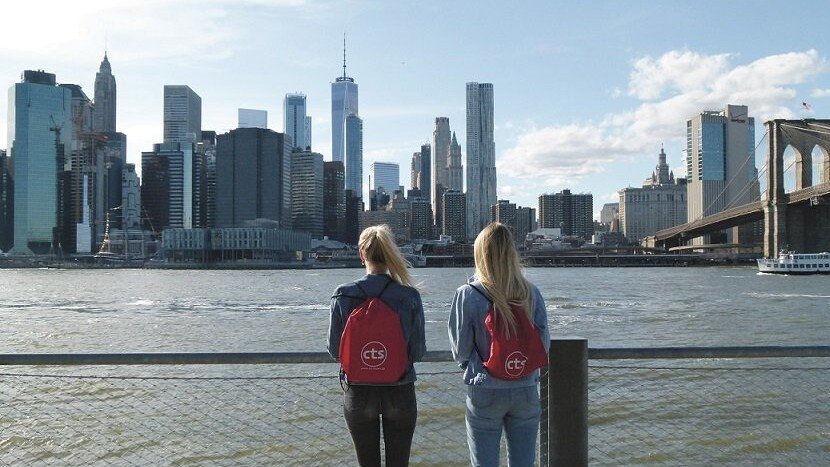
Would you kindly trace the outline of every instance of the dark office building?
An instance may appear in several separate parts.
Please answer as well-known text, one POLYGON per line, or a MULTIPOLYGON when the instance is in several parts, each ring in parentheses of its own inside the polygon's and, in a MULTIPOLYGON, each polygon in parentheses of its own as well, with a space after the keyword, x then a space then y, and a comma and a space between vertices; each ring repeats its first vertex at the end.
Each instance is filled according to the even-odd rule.
POLYGON ((427 240, 431 238, 433 222, 432 215, 431 205, 427 197, 419 196, 411 196, 409 199, 409 216, 410 238, 413 240, 427 240))
POLYGON ((166 228, 182 228, 184 223, 184 158, 186 153, 181 150, 179 143, 155 144, 153 152, 142 152, 141 202, 145 217, 145 228, 159 234, 166 228))
POLYGON ((443 207, 442 212, 443 218, 442 223, 444 235, 451 236, 456 243, 462 243, 466 242, 466 197, 464 193, 456 190, 448 190, 443 193, 443 207))
POLYGON ((566 189, 557 194, 544 194, 539 197, 539 228, 561 228, 562 236, 575 236, 590 239, 594 232, 593 223, 593 198, 591 194, 572 194, 570 190, 566 189))
POLYGON ((11 247, 13 243, 13 196, 14 192, 10 161, 5 150, 0 150, 0 251, 7 252, 11 247))
POLYGON ((287 230, 291 228, 291 144, 284 134, 261 128, 239 128, 217 137, 216 154, 216 227, 244 227, 244 222, 259 219, 270 219, 278 222, 280 227, 287 230))
POLYGON ((342 242, 353 245, 357 245, 359 238, 360 214, 365 209, 360 195, 351 190, 345 190, 346 208, 344 226, 344 234, 345 238, 342 242))
POLYGON ((345 188, 345 171, 343 161, 328 161, 324 163, 324 197, 323 201, 324 219, 324 235, 334 240, 343 241, 345 236, 344 231, 345 226, 344 221, 346 209, 345 188))
POLYGON ((193 227, 215 227, 216 207, 216 131, 202 131, 200 142, 195 145, 193 168, 193 227))

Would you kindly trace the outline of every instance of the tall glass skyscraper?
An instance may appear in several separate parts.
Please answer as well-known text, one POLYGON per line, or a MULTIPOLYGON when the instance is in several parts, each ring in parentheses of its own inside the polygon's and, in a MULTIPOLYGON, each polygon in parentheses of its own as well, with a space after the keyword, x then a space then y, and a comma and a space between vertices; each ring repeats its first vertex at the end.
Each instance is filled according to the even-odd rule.
POLYGON ((346 190, 351 190, 355 196, 363 197, 362 173, 363 143, 363 124, 362 119, 355 114, 349 114, 345 120, 345 176, 346 190))
POLYGON ((431 185, 420 188, 425 196, 430 196, 435 213, 435 223, 438 227, 439 233, 443 230, 441 226, 443 221, 442 209, 443 205, 443 193, 448 189, 449 181, 449 163, 451 140, 451 133, 448 117, 436 117, 435 121, 431 147, 432 151, 432 170, 431 185))
POLYGON ((8 127, 9 157, 13 160, 14 188, 14 245, 11 252, 15 254, 45 254, 50 252, 56 234, 55 229, 58 225, 58 170, 71 146, 72 134, 72 93, 70 89, 56 86, 55 74, 38 71, 26 70, 21 83, 14 84, 9 90, 9 104, 8 127))
POLYGON ((310 117, 307 116, 307 102, 305 94, 295 93, 285 94, 284 103, 284 131, 286 135, 291 137, 293 146, 304 150, 311 146, 310 131, 310 117))
MULTIPOLYGON (((332 106, 332 160, 337 161, 343 161, 346 156, 346 143, 347 137, 345 128, 347 119, 349 115, 358 116, 358 86, 352 77, 347 76, 346 70, 345 51, 345 37, 344 40, 344 52, 343 75, 336 78, 335 82, 331 84, 332 106)), ((347 176, 347 190, 348 188, 348 167, 348 163, 346 164, 347 176)))
POLYGON ((376 192, 382 190, 386 193, 391 195, 396 190, 400 189, 400 171, 398 163, 382 162, 373 162, 370 169, 371 177, 371 184, 370 189, 376 192))
MULTIPOLYGON (((760 199, 760 189, 756 181, 754 118, 748 117, 748 107, 741 105, 729 105, 722 111, 704 111, 687 122, 687 146, 686 150, 688 221, 692 222, 704 216, 715 214, 727 208, 749 203, 760 199)), ((691 240, 692 245, 721 242, 750 244, 756 240, 751 225, 727 230, 724 235, 711 234, 691 240)))
POLYGON ((466 86, 466 119, 467 141, 467 194, 466 198, 467 216, 467 230, 468 238, 473 239, 488 224, 490 207, 497 203, 497 182, 495 162, 493 85, 489 83, 468 82, 466 86))

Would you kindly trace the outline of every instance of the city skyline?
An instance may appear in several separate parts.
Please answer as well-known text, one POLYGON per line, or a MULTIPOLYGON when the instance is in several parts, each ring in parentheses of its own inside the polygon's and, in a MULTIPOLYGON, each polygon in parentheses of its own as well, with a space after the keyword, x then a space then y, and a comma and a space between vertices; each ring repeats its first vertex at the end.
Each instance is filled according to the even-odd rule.
MULTIPOLYGON (((653 164, 652 155, 664 142, 670 166, 677 176, 683 176, 684 123, 702 110, 718 110, 728 104, 747 105, 758 126, 769 117, 819 116, 827 108, 826 59, 818 33, 824 5, 806 19, 792 12, 779 12, 770 28, 759 27, 771 14, 762 6, 719 5, 708 10, 684 5, 667 12, 656 3, 638 3, 636 8, 608 3, 563 9, 569 21, 555 19, 556 8, 528 3, 520 20, 505 19, 505 30, 482 35, 482 23, 509 16, 500 5, 476 13, 474 21, 462 22, 464 7, 425 3, 423 10, 400 15, 401 6, 357 4, 348 8, 311 2, 231 3, 216 0, 184 21, 217 26, 209 37, 195 37, 187 27, 171 28, 164 19, 150 27, 127 24, 126 18, 175 17, 172 13, 192 10, 186 1, 148 7, 90 2, 77 10, 57 4, 44 14, 47 19, 86 26, 68 35, 49 32, 2 46, 0 55, 5 65, 0 77, 10 87, 24 69, 43 69, 58 75, 59 82, 80 84, 89 95, 104 51, 103 31, 108 31, 107 55, 118 80, 118 129, 129 136, 128 162, 140 165, 140 154, 162 140, 161 107, 163 84, 187 84, 204 99, 204 128, 223 132, 235 128, 236 108, 262 108, 277 116, 268 126, 281 131, 281 96, 296 90, 306 94, 318 136, 312 148, 330 160, 330 85, 342 61, 342 32, 349 37, 349 73, 362 86, 360 115, 365 120, 364 166, 376 160, 393 160, 405 167, 413 151, 430 136, 435 117, 449 117, 463 146, 464 82, 492 82, 496 88, 495 117, 496 160, 499 167, 499 198, 530 206, 536 194, 566 189, 593 193, 598 207, 613 200, 619 188, 636 185, 653 164), (267 45, 274 35, 254 26, 255 34, 236 27, 243 21, 277 21, 288 33, 311 29, 322 31, 316 38, 298 34, 274 52, 267 45), (414 45, 389 33, 426 17, 437 18, 426 39, 414 45), (390 37, 381 51, 372 44, 386 35, 390 37), (467 34, 478 38, 470 45, 456 39, 467 34), (814 110, 802 114, 801 102, 809 102, 814 110), (553 20, 558 28, 533 27, 553 20), (619 26, 599 29, 590 26, 601 23, 619 26), (595 73, 595 63, 604 63, 603 73, 595 73), (442 79, 419 79, 439 72, 442 79), (227 74, 229 66, 241 72, 227 74)), ((23 6, 9 6, 10 35, 32 26, 23 6)), ((2 134, 0 148, 9 147, 2 134)))

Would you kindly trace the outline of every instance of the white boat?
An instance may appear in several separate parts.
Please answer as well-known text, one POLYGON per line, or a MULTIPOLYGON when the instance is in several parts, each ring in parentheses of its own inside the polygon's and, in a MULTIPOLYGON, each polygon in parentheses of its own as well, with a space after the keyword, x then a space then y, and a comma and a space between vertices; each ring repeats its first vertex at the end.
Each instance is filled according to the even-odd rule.
POLYGON ((765 258, 757 260, 760 273, 766 273, 789 274, 830 274, 830 253, 801 254, 790 251, 781 251, 777 258, 765 258))

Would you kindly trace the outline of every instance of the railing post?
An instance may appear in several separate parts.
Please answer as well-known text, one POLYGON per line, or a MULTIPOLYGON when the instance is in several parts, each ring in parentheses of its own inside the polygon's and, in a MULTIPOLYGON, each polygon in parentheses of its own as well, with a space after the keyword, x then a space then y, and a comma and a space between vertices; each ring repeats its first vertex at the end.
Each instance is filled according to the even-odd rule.
POLYGON ((578 337, 551 339, 548 373, 547 416, 547 458, 550 466, 588 466, 588 407, 587 400, 588 378, 588 348, 587 339, 578 337))

